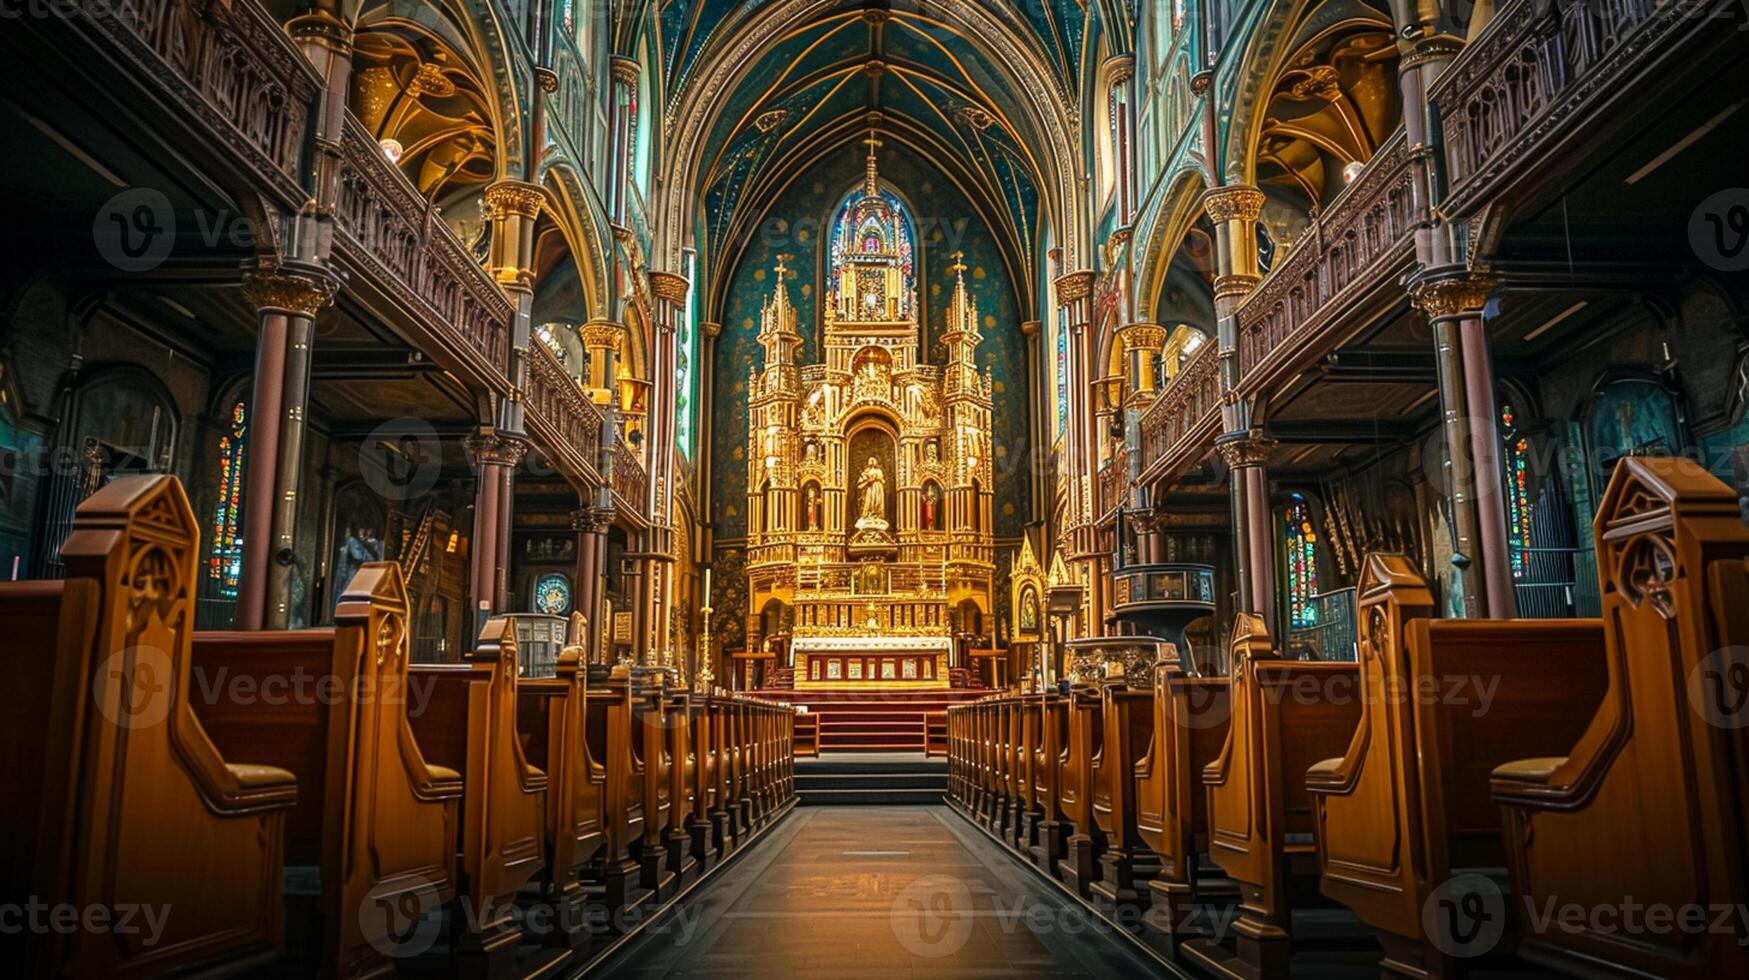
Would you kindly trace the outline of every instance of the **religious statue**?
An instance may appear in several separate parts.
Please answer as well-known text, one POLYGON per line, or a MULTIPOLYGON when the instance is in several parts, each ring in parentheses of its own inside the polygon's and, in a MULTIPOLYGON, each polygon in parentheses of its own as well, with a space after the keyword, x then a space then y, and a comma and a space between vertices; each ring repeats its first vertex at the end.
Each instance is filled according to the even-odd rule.
POLYGON ((820 492, 817 486, 809 484, 806 494, 804 530, 818 530, 820 526, 819 517, 820 492))
POLYGON ((861 493, 862 505, 860 517, 856 522, 857 529, 875 528, 884 530, 888 526, 885 516, 885 475, 876 457, 870 456, 858 480, 858 488, 861 493))
POLYGON ((929 483, 926 488, 922 503, 922 527, 927 530, 937 530, 936 515, 939 502, 939 492, 934 483, 929 483))

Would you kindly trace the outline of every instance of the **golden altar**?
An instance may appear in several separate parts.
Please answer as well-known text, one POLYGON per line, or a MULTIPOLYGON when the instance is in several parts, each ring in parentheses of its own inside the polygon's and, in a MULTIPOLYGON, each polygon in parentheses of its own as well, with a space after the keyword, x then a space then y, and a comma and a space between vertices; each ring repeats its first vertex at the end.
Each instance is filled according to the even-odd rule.
POLYGON ((866 183, 848 198, 829 236, 817 347, 823 363, 799 364, 804 344, 796 310, 790 302, 788 256, 779 257, 773 291, 760 312, 763 364, 750 366, 748 384, 748 638, 750 647, 780 636, 790 641, 797 685, 947 686, 952 634, 981 634, 993 608, 992 380, 978 365, 979 314, 956 256, 943 322, 935 337, 946 363, 926 363, 919 300, 920 251, 896 197, 879 184, 872 139, 866 183))
POLYGON ((840 637, 797 640, 793 649, 795 660, 795 687, 800 690, 837 689, 892 690, 944 689, 949 687, 949 662, 952 642, 944 637, 840 637))

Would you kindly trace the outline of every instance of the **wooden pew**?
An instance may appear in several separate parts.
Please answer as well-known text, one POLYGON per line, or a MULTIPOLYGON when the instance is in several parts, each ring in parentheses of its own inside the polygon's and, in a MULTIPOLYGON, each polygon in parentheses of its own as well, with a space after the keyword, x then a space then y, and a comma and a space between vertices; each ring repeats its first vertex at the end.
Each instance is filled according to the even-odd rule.
POLYGON ((1689 978, 1749 975, 1749 940, 1735 911, 1749 896, 1745 867, 1749 754, 1744 752, 1744 644, 1749 644, 1749 532, 1740 519, 1735 492, 1688 460, 1626 457, 1618 464, 1595 519, 1608 689, 1583 734, 1564 752, 1518 758, 1493 770, 1492 798, 1503 807, 1520 954, 1557 968, 1604 974, 1689 978), (1699 928, 1634 929, 1621 923, 1630 900, 1640 908, 1707 909, 1699 928))
POLYGON ((1103 743, 1093 761, 1091 812, 1095 824, 1104 837, 1105 849, 1100 860, 1100 879, 1091 884, 1091 892, 1110 907, 1143 908, 1151 902, 1151 893, 1145 885, 1158 871, 1159 861, 1139 837, 1136 768, 1152 741, 1153 693, 1151 686, 1129 687, 1129 683, 1148 684, 1149 677, 1125 678, 1105 684, 1101 690, 1103 743))
POLYGON ((1196 938, 1181 946, 1192 960, 1220 976, 1252 978, 1285 976, 1290 933, 1294 878, 1315 875, 1312 811, 1304 774, 1313 763, 1343 751, 1360 720, 1355 664, 1286 661, 1273 648, 1261 618, 1239 613, 1233 626, 1230 728, 1219 757, 1204 770, 1203 779, 1208 796, 1211 856, 1240 887, 1239 917, 1233 925, 1231 943, 1196 938))
POLYGON ((1001 739, 997 747, 997 757, 1000 798, 999 817, 995 830, 999 838, 1011 843, 1015 838, 1024 804, 1019 759, 1023 749, 1021 700, 1017 697, 1010 696, 1002 699, 999 706, 1001 739))
POLYGON ((641 884, 641 867, 635 852, 644 835, 643 783, 644 773, 634 749, 634 715, 630 677, 626 671, 616 668, 610 679, 589 694, 586 721, 591 756, 602 759, 606 773, 604 845, 600 853, 599 877, 603 888, 603 904, 609 930, 618 931, 630 924, 654 895, 641 884))
POLYGON ((549 774, 544 832, 548 859, 542 878, 542 891, 553 912, 548 944, 581 953, 591 944, 583 875, 590 862, 605 845, 607 768, 591 754, 587 730, 587 684, 581 648, 567 647, 560 654, 553 678, 522 679, 518 685, 517 722, 527 762, 549 774))
POLYGON ((411 672, 414 682, 430 684, 428 705, 411 722, 427 758, 461 773, 464 787, 461 827, 457 848, 460 870, 457 908, 452 918, 456 940, 453 951, 461 968, 472 975, 506 976, 514 967, 521 932, 514 915, 516 895, 543 869, 547 859, 545 834, 548 776, 525 759, 517 732, 518 662, 513 617, 489 618, 473 651, 459 665, 415 665, 411 672))
POLYGON ((1029 835, 1034 841, 1029 850, 1036 865, 1054 876, 1058 862, 1067 854, 1067 839, 1072 832, 1062 803, 1063 759, 1068 738, 1068 698, 1053 693, 1042 695, 1035 703, 1040 734, 1034 757, 1034 801, 1037 814, 1029 835))
POLYGON ((1099 876, 1099 863, 1106 846, 1106 836, 1094 821, 1093 808, 1095 755, 1104 747, 1103 708, 1099 689, 1082 685, 1072 690, 1067 700, 1067 743, 1061 759, 1062 773, 1059 791, 1059 806, 1070 832, 1065 842, 1066 852, 1054 869, 1057 877, 1084 899, 1090 897, 1092 884, 1099 876))
POLYGON ((690 717, 688 732, 690 743, 687 750, 691 757, 688 765, 691 799, 689 816, 686 823, 689 851, 702 873, 717 864, 722 856, 714 817, 721 800, 718 778, 714 699, 707 693, 694 695, 689 705, 690 717))
POLYGON ((1363 713, 1345 754, 1314 765, 1305 778, 1315 808, 1322 891, 1380 932, 1385 951, 1382 972, 1400 976, 1453 976, 1461 965, 1448 955, 1456 937, 1427 935, 1425 923, 1444 921, 1426 911, 1456 874, 1492 875, 1504 869, 1500 812, 1487 797, 1489 774, 1497 766, 1524 754, 1561 753, 1577 739, 1602 698, 1606 681, 1602 623, 1596 620, 1434 620, 1432 595, 1409 561, 1400 556, 1373 554, 1364 563, 1358 587, 1359 659, 1363 713))
POLYGON ((692 752, 691 729, 694 714, 690 693, 683 691, 669 691, 666 695, 664 754, 667 760, 668 796, 670 803, 668 826, 662 841, 669 870, 675 874, 677 887, 684 887, 697 879, 701 866, 693 853, 690 829, 694 811, 694 782, 697 764, 692 752))
POLYGON ((1151 706, 1154 717, 1149 748, 1137 765, 1137 833, 1159 860, 1160 868, 1148 883, 1152 904, 1143 924, 1172 943, 1208 935, 1194 913, 1194 905, 1225 901, 1232 896, 1232 882, 1224 876, 1203 872, 1198 858, 1209 849, 1208 797, 1201 780, 1206 767, 1217 759, 1228 736, 1230 715, 1230 681, 1225 677, 1190 677, 1176 650, 1156 668, 1151 706))
POLYGON ((455 894, 453 858, 463 786, 459 772, 427 763, 413 735, 408 713, 425 707, 419 690, 408 684, 409 603, 398 564, 380 561, 363 566, 341 597, 332 630, 198 632, 193 639, 195 713, 220 753, 237 757, 246 753, 297 775, 299 799, 286 820, 287 907, 312 961, 326 977, 363 975, 385 969, 407 940, 427 934, 436 921, 421 926, 410 918, 422 912, 434 916, 455 894))
POLYGON ((668 708, 659 676, 640 676, 634 667, 632 697, 632 747, 642 777, 637 788, 644 816, 642 836, 633 848, 640 865, 640 885, 651 892, 658 903, 666 901, 676 893, 676 871, 669 866, 666 839, 672 813, 666 731, 668 708))
POLYGON ((1023 852, 1028 851, 1036 842, 1034 835, 1040 809, 1036 801, 1034 791, 1036 758, 1040 727, 1040 717, 1035 705, 1036 699, 1022 695, 1013 699, 1014 722, 1016 733, 1013 756, 1015 792, 1015 812, 1007 842, 1023 852))
POLYGON ((735 798, 732 723, 729 704, 721 697, 714 696, 709 699, 710 715, 710 739, 712 747, 712 801, 708 815, 711 826, 712 841, 719 854, 725 857, 737 847, 737 833, 730 808, 735 798))
POLYGON ((278 767, 231 761, 214 746, 193 709, 190 679, 198 546, 197 523, 181 485, 171 476, 120 477, 80 504, 61 554, 68 572, 64 582, 0 583, 0 610, 8 635, 4 712, 9 732, 0 742, 0 799, 5 805, 1 900, 22 905, 31 897, 80 909, 143 910, 161 918, 55 935, 44 929, 27 938, 26 959, 9 965, 34 975, 98 976, 155 974, 200 967, 236 971, 272 956, 283 935, 282 846, 287 813, 298 797, 294 775, 278 767))

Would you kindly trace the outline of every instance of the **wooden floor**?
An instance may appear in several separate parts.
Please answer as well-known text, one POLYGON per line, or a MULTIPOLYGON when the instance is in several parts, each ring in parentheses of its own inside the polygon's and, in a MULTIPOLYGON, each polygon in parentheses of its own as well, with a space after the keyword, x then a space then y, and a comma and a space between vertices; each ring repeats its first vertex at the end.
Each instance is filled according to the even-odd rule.
POLYGON ((1075 901, 1016 862, 942 806, 800 808, 724 872, 591 971, 596 976, 757 978, 775 980, 796 977, 1140 977, 1169 975, 1075 901))

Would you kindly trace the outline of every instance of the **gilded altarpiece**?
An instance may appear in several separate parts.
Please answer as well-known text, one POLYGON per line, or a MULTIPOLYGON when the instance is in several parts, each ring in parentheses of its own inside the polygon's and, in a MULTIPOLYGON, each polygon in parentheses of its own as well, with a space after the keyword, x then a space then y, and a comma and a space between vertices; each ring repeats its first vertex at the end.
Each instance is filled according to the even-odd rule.
POLYGON ((798 364, 803 342, 789 294, 790 268, 779 262, 775 287, 761 310, 759 337, 764 364, 748 369, 748 626, 749 642, 780 644, 791 652, 797 687, 946 687, 954 630, 990 617, 995 574, 992 523, 992 379, 978 367, 979 315, 958 262, 942 332, 947 364, 924 364, 910 228, 879 185, 871 152, 866 187, 833 228, 832 258, 824 287, 823 364, 798 364), (793 613, 788 637, 760 635, 778 607, 793 613))

